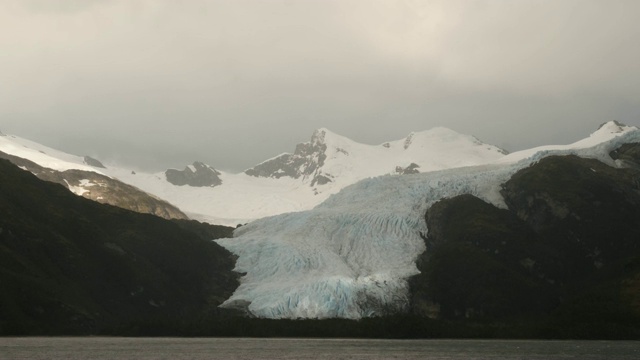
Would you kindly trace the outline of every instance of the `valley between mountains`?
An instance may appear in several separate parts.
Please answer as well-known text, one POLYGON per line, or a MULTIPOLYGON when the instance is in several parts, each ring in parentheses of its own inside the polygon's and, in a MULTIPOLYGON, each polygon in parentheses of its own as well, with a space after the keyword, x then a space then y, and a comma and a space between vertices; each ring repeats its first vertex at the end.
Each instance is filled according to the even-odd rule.
POLYGON ((360 144, 321 127, 292 152, 276 156, 238 174, 227 173, 200 162, 154 174, 138 172, 90 157, 67 154, 13 135, 0 135, 2 178, 0 234, 1 334, 133 334, 369 336, 417 337, 430 336, 485 336, 637 338, 640 333, 640 129, 609 121, 584 139, 573 144, 541 147, 512 153, 443 127, 414 133, 405 138, 376 145, 360 144))

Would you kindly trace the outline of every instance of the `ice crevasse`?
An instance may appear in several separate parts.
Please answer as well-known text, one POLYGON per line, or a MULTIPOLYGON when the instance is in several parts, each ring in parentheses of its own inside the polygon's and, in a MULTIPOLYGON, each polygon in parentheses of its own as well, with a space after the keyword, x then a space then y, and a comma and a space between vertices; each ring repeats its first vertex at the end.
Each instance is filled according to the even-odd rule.
POLYGON ((610 151, 627 142, 640 142, 640 132, 637 128, 627 127, 624 131, 603 135, 602 141, 591 147, 560 147, 556 149, 544 149, 520 159, 512 154, 511 161, 411 175, 395 176, 388 175, 364 180, 345 188, 311 210, 280 215, 258 220, 237 229, 233 238, 216 240, 220 244, 238 256, 235 271, 243 273, 240 286, 222 307, 243 307, 254 316, 268 318, 343 318, 356 319, 404 310, 408 305, 408 278, 418 273, 415 260, 426 248, 420 235, 428 232, 423 217, 427 209, 438 200, 463 194, 472 194, 499 207, 506 207, 499 189, 514 173, 546 156, 574 154, 585 157, 597 158, 611 165, 616 165, 608 155, 610 151))

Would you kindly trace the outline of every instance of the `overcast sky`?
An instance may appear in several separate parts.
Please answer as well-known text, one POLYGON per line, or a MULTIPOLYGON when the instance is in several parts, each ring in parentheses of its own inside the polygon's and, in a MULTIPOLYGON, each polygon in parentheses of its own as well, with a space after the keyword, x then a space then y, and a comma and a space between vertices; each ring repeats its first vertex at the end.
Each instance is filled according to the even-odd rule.
POLYGON ((296 143, 308 141, 314 129, 324 127, 362 143, 376 144, 405 137, 409 133, 441 125, 513 151, 543 144, 566 144, 585 137, 605 121, 615 120, 640 127, 640 0, 605 0, 402 1, 360 0, 0 0, 0 129, 78 155, 93 155, 102 160, 122 162, 149 170, 180 167, 199 159, 219 169, 240 171, 279 153, 293 151, 296 143))

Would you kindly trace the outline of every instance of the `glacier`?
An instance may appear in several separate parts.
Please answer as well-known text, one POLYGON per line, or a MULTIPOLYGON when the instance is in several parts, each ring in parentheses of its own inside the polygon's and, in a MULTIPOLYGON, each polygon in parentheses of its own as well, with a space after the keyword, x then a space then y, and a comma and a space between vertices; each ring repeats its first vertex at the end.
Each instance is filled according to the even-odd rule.
POLYGON ((640 130, 634 127, 622 127, 610 122, 586 139, 571 145, 551 147, 511 154, 508 161, 501 159, 489 164, 401 176, 387 175, 363 180, 344 188, 311 210, 285 214, 259 219, 235 230, 233 238, 221 239, 215 241, 238 256, 235 271, 243 274, 240 285, 231 297, 223 303, 222 307, 241 308, 254 316, 268 318, 341 318, 356 319, 404 311, 408 305, 408 278, 418 273, 415 260, 426 249, 421 234, 427 233, 424 215, 427 209, 439 199, 470 193, 501 208, 506 208, 500 192, 501 185, 516 172, 547 156, 573 154, 584 157, 596 158, 613 166, 617 165, 607 154, 625 142, 640 142, 640 130))

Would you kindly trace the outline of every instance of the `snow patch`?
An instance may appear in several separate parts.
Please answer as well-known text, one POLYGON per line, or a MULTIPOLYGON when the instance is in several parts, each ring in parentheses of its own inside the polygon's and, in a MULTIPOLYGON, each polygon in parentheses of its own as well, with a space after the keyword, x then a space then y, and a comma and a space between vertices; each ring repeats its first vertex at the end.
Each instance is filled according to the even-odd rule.
POLYGON ((63 179, 67 185, 67 186, 71 192, 77 195, 81 196, 85 193, 90 192, 82 187, 72 185, 65 179, 63 179))
POLYGON ((80 186, 83 187, 89 187, 97 185, 97 184, 94 183, 90 181, 92 180, 87 179, 84 179, 80 180, 80 186))

